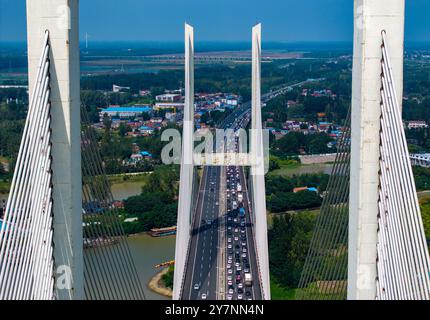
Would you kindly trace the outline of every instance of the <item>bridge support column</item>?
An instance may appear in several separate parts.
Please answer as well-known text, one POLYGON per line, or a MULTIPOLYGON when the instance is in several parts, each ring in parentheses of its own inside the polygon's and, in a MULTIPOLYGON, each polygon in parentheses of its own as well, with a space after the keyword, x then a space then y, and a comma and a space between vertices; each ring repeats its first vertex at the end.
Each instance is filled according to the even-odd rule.
POLYGON ((181 298, 182 287, 185 274, 185 269, 187 257, 188 247, 190 241, 192 221, 192 209, 194 200, 192 196, 193 192, 193 178, 194 172, 193 153, 194 139, 193 141, 194 125, 194 40, 193 27, 185 23, 185 99, 183 125, 182 144, 182 151, 180 175, 180 180, 178 210, 177 231, 175 254, 175 264, 173 294, 173 299, 177 300, 181 298))
POLYGON ((54 257, 55 261, 54 272, 56 277, 55 288, 55 295, 57 299, 84 299, 83 282, 83 248, 82 225, 82 194, 81 171, 80 132, 80 73, 78 33, 78 0, 27 0, 27 16, 29 89, 33 88, 37 71, 37 65, 41 55, 42 45, 45 30, 49 30, 51 49, 49 55, 50 59, 51 91, 52 164, 53 176, 53 199, 54 257))
POLYGON ((257 260, 261 278, 262 298, 266 300, 270 300, 270 286, 269 265, 268 250, 267 227, 266 197, 265 192, 265 157, 263 143, 262 116, 261 115, 261 24, 258 24, 252 28, 252 113, 251 117, 252 121, 251 148, 251 156, 255 162, 251 167, 252 199, 252 203, 255 231, 255 236, 257 255, 257 260))
POLYGON ((351 152, 351 162, 349 220, 348 292, 348 299, 376 299, 376 283, 377 273, 376 269, 377 249, 378 207, 380 123, 381 110, 380 106, 381 98, 380 90, 381 86, 381 61, 382 55, 381 46, 382 40, 381 31, 386 30, 389 39, 393 70, 396 80, 398 97, 402 97, 403 67, 404 0, 355 0, 354 7, 355 12, 353 73, 352 86, 351 152))

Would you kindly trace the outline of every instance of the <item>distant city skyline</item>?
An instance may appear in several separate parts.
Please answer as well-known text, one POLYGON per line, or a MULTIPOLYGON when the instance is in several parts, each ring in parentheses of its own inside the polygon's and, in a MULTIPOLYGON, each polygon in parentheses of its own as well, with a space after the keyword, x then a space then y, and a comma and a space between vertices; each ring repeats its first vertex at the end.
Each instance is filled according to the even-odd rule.
MULTIPOLYGON (((89 42, 110 41, 183 41, 183 23, 186 21, 195 26, 196 41, 250 41, 251 26, 257 22, 263 22, 263 39, 267 42, 330 42, 334 41, 351 42, 353 34, 353 0, 268 0, 264 1, 252 0, 156 0, 80 0, 80 40, 85 41, 85 34, 89 33, 89 42)), ((0 41, 26 41, 25 0, 0 0, 0 41)), ((409 42, 430 41, 430 0, 406 0, 406 15, 405 40, 409 42)))

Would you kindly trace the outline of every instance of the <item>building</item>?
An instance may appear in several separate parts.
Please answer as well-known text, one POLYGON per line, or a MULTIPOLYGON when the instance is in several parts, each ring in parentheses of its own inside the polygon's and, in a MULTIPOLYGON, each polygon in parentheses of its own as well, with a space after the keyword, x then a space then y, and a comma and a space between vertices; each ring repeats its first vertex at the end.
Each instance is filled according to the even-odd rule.
POLYGON ((99 114, 101 122, 105 114, 112 118, 114 117, 121 118, 128 118, 135 117, 139 116, 144 113, 148 113, 152 111, 151 107, 149 106, 139 106, 125 107, 115 106, 111 106, 109 107, 101 110, 99 114))
POLYGON ((148 90, 140 90, 139 92, 139 96, 144 97, 148 96, 150 95, 150 91, 148 90))
POLYGON ((147 126, 140 126, 142 127, 138 127, 140 128, 138 129, 141 134, 146 135, 152 135, 154 133, 155 129, 151 127, 147 126))
POLYGON ((408 129, 413 129, 424 128, 428 128, 427 122, 418 120, 419 121, 409 121, 407 125, 408 129))
POLYGON ((156 101, 165 102, 178 102, 182 100, 182 95, 180 94, 176 94, 168 93, 170 94, 166 94, 158 95, 156 97, 156 101))
POLYGON ((129 91, 130 89, 130 87, 125 87, 119 86, 114 84, 113 87, 112 91, 115 93, 117 93, 123 91, 129 91))
POLYGON ((296 193, 304 191, 308 191, 318 193, 318 190, 314 187, 298 187, 293 189, 293 192, 296 193))

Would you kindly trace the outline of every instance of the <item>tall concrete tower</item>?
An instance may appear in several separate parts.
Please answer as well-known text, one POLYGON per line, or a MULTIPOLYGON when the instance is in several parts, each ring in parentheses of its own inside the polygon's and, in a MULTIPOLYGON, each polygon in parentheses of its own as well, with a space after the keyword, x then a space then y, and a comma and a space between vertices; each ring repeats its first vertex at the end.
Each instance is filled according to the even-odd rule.
POLYGON ((50 60, 51 115, 52 143, 53 199, 54 256, 55 262, 54 271, 57 277, 70 277, 66 284, 56 285, 56 299, 84 299, 83 282, 82 199, 80 131, 80 74, 78 24, 78 0, 27 0, 28 67, 29 73, 29 90, 34 87, 38 64, 42 51, 42 45, 46 30, 49 31, 50 50, 49 54, 50 60))
POLYGON ((187 258, 188 246, 191 234, 192 216, 193 201, 197 200, 192 197, 194 169, 193 157, 194 139, 193 141, 194 127, 194 28, 188 24, 185 24, 185 101, 184 110, 183 129, 182 150, 178 210, 177 235, 175 253, 175 265, 173 295, 173 299, 177 301, 180 297, 182 286, 185 275, 185 267, 187 258))
POLYGON ((379 177, 381 96, 380 89, 382 85, 381 75, 382 41, 381 31, 385 30, 390 44, 391 60, 397 88, 397 96, 402 97, 403 72, 404 24, 404 0, 354 0, 354 47, 352 93, 351 146, 351 162, 349 220, 348 295, 348 299, 374 299, 376 295, 376 280, 378 212, 378 195, 379 177))

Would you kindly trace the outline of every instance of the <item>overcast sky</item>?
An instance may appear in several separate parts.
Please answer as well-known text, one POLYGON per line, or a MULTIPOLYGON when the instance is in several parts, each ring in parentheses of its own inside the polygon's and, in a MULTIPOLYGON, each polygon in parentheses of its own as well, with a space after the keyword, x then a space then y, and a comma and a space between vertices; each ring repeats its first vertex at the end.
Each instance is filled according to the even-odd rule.
MULTIPOLYGON (((132 41, 180 41, 183 37, 183 22, 187 21, 194 25, 196 41, 250 41, 250 27, 257 21, 262 22, 264 41, 352 41, 353 23, 353 0, 80 0, 80 29, 81 39, 87 31, 93 41, 115 41, 119 40, 132 41)), ((25 0, 0 0, 0 41, 24 41, 26 37, 25 14, 25 0)), ((430 41, 430 0, 406 0, 406 41, 430 41)))

